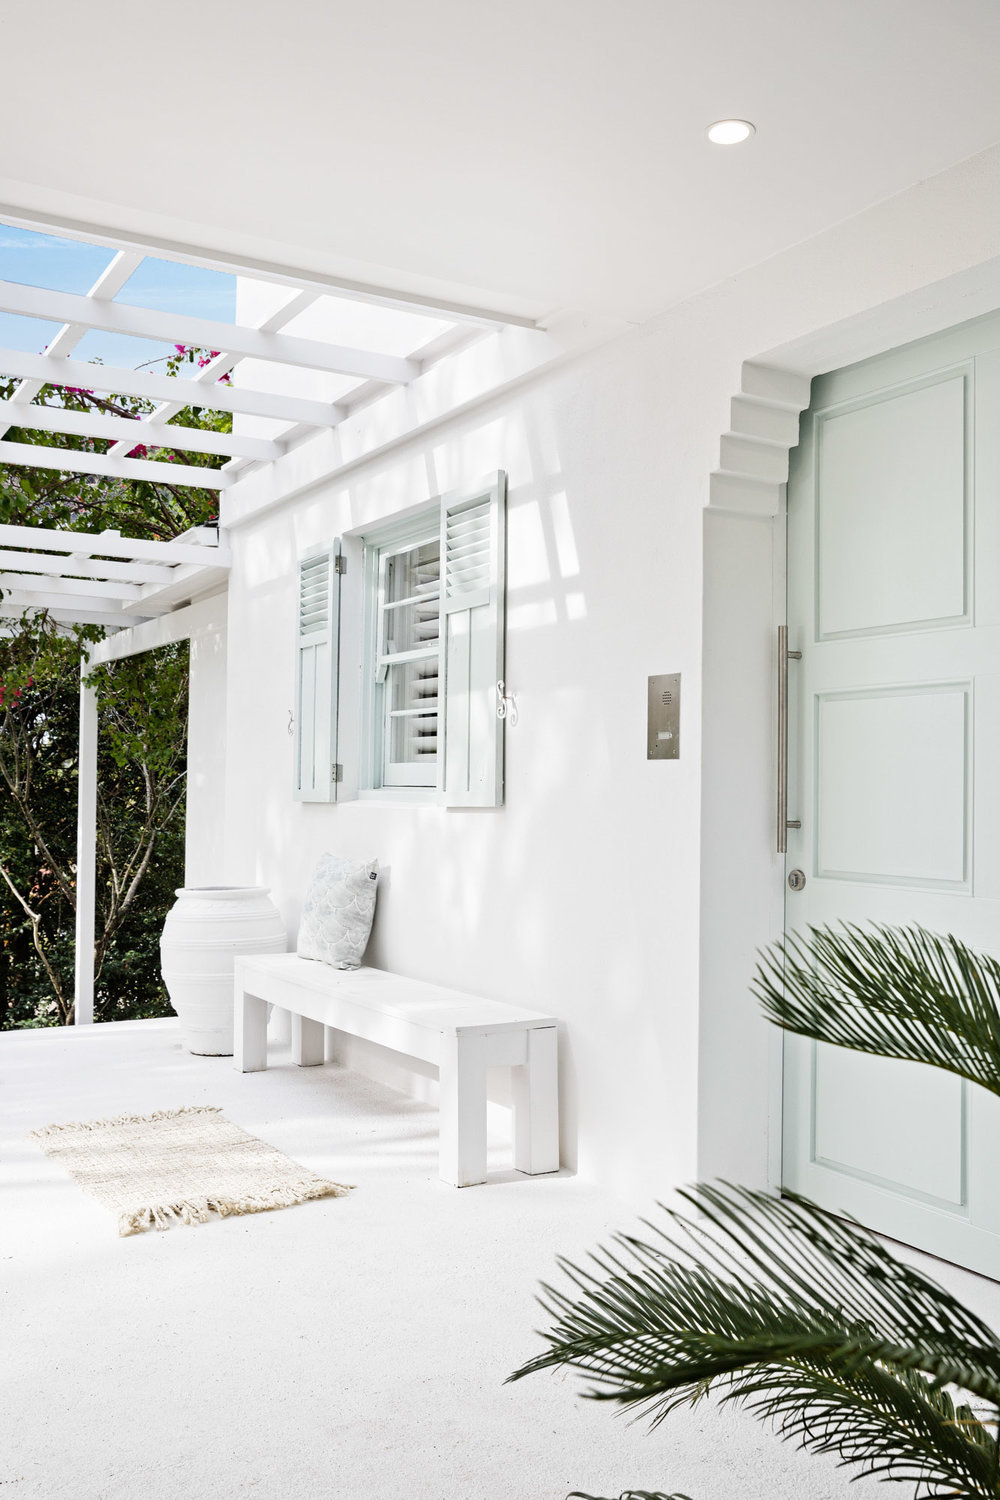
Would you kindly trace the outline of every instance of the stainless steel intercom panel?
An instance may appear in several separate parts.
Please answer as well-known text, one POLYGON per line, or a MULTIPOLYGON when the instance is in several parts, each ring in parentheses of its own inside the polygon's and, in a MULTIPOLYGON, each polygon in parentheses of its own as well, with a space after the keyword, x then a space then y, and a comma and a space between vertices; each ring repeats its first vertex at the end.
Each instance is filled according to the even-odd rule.
POLYGON ((679 673, 655 675, 648 678, 647 760, 679 759, 680 697, 681 678, 679 673))

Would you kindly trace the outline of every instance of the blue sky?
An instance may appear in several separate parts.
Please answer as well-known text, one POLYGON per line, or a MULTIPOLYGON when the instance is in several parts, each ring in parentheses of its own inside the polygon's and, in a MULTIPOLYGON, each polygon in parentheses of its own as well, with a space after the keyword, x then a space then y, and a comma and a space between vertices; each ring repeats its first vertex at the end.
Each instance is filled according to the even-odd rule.
MULTIPOLYGON (((105 247, 50 236, 0 223, 0 280, 86 295, 116 253, 105 247)), ((114 300, 138 306, 181 313, 233 323, 236 284, 234 275, 147 257, 114 300)), ((92 331, 85 335, 71 357, 85 360, 96 359, 120 368, 134 368, 160 359, 173 348, 153 341, 92 331)), ((0 312, 0 348, 40 353, 61 325, 0 312)), ((162 363, 152 363, 152 370, 163 370, 162 363)), ((196 373, 192 367, 184 373, 196 373)))

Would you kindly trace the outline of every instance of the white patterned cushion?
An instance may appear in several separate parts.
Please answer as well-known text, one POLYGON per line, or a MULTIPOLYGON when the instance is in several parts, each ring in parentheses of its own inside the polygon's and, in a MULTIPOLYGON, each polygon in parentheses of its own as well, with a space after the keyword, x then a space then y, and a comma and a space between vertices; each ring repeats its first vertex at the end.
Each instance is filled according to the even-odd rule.
POLYGON ((339 969, 352 969, 360 967, 369 938, 374 915, 379 867, 378 861, 356 862, 328 853, 321 856, 304 901, 297 942, 298 956, 321 961, 339 969))

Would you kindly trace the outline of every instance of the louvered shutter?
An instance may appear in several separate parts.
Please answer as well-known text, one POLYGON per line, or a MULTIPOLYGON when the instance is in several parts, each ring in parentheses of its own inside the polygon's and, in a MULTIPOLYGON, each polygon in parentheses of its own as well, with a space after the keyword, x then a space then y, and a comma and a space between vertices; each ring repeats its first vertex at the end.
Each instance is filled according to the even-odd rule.
POLYGON ((339 617, 340 597, 340 539, 328 546, 309 549, 298 561, 296 680, 294 719, 295 741, 295 766, 294 793, 298 801, 329 802, 336 800, 339 617))
POLYGON ((441 520, 442 596, 441 601, 441 651, 444 686, 444 751, 443 788, 447 804, 459 806, 500 806, 503 800, 503 721, 497 715, 496 683, 504 678, 505 476, 501 472, 492 484, 473 494, 443 498, 441 520))

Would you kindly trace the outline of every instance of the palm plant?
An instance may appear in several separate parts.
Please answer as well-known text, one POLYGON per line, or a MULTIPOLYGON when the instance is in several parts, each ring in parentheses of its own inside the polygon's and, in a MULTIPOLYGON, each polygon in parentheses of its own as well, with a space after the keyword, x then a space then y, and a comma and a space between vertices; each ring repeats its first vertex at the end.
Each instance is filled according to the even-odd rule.
POLYGON ((945 1069, 1000 1095, 1000 961, 975 953, 955 936, 938 936, 918 927, 899 929, 843 924, 837 927, 810 928, 808 937, 792 934, 764 951, 752 988, 770 1021, 803 1036, 871 1054, 920 1062, 945 1069))
MULTIPOLYGON (((649 1235, 620 1234, 592 1256, 592 1270, 560 1261, 572 1289, 543 1288, 542 1304, 553 1320, 545 1351, 519 1368, 510 1379, 558 1366, 579 1370, 591 1379, 588 1396, 632 1408, 656 1427, 681 1404, 697 1402, 711 1391, 775 1425, 779 1435, 813 1452, 832 1453, 856 1474, 912 1484, 921 1500, 1000 1498, 1000 1338, 944 1289, 897 1259, 867 1231, 793 1195, 784 1199, 724 1185, 700 1185, 679 1194, 692 1212, 664 1210, 665 1224, 644 1223, 649 1235)), ((773 1022, 805 1036, 866 1052, 933 1064, 1000 1094, 1000 963, 972 952, 959 940, 922 931, 846 926, 786 938, 763 954, 753 987, 773 1022)), ((687 1500, 682 1496, 628 1490, 619 1500, 687 1500)))

